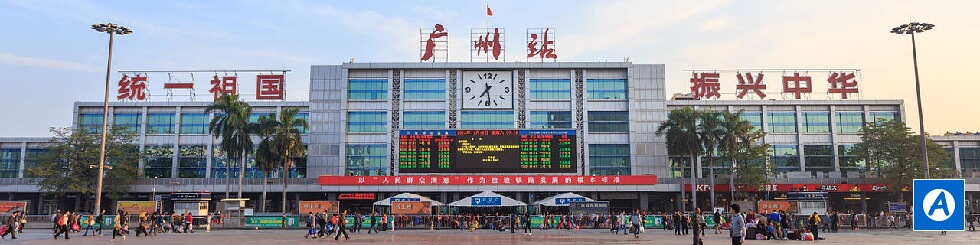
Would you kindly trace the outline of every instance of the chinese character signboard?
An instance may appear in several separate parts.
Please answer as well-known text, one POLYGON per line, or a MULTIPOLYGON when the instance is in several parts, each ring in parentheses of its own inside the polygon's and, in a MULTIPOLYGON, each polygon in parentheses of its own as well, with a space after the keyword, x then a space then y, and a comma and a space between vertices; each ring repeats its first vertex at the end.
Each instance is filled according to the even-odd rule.
POLYGON ((691 70, 690 91, 692 99, 719 99, 732 98, 740 100, 747 99, 765 99, 772 94, 782 95, 782 99, 810 99, 812 94, 826 95, 828 99, 852 99, 860 92, 859 87, 860 69, 804 69, 794 70, 772 69, 747 70, 691 70), (770 88, 766 79, 777 79, 773 84, 781 88, 770 88))
POLYGON ((471 206, 500 206, 502 202, 502 198, 500 197, 479 197, 473 196, 475 197, 471 197, 471 206))
POLYGON ((434 61, 441 60, 445 62, 448 61, 448 30, 440 24, 435 24, 434 28, 430 29, 420 29, 420 61, 434 61))
POLYGON ((176 98, 183 98, 187 101, 195 101, 199 93, 215 100, 224 94, 239 95, 242 100, 285 100, 285 73, 290 70, 196 70, 194 71, 120 71, 121 77, 117 83, 116 98, 121 101, 149 101, 152 95, 160 95, 153 92, 165 91, 167 101, 172 101, 176 98), (152 87, 148 73, 166 73, 168 78, 160 87, 152 87), (250 80, 252 76, 239 76, 238 73, 256 73, 255 77, 254 94, 250 93, 250 83, 239 84, 240 79, 250 80), (195 84, 195 72, 200 79, 200 73, 205 73, 205 77, 208 84, 195 84), (243 90, 239 90, 240 86, 244 86, 243 90), (224 74, 219 76, 219 72, 224 74))
POLYGON ((572 214, 609 214, 609 201, 582 201, 576 201, 568 203, 569 207, 569 212, 572 214))
POLYGON ((505 61, 505 45, 504 30, 501 28, 477 28, 471 30, 471 50, 470 61, 478 60, 493 61, 505 61))
POLYGON ((397 214, 420 215, 431 214, 431 202, 425 201, 391 201, 391 214, 397 214))
POLYGON ((321 213, 325 211, 331 213, 335 213, 339 212, 339 201, 299 201, 299 214, 317 213, 321 213))
POLYGON ((534 59, 538 59, 541 61, 550 60, 555 62, 558 57, 555 51, 555 31, 551 28, 527 28, 527 60, 530 61, 534 59))

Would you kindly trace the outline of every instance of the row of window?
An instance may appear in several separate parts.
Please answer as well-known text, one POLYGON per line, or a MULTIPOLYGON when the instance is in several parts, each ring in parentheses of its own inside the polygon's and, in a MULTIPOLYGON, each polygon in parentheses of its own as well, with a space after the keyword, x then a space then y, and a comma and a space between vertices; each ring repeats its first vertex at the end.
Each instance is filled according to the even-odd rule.
MULTIPOLYGON (((389 163, 387 144, 352 144, 347 146, 346 153, 346 175, 351 176, 364 176, 387 175, 389 163)), ((628 144, 589 144, 590 173, 597 175, 631 175, 630 153, 630 149, 628 144)))
MULTIPOLYGON (((800 172, 801 168, 801 156, 806 161, 803 171, 808 172, 834 172, 834 160, 839 161, 840 171, 844 172, 851 171, 867 171, 868 167, 863 160, 856 156, 852 151, 853 145, 838 145, 838 151, 836 157, 833 153, 833 145, 804 145, 802 156, 797 145, 773 145, 768 149, 769 161, 772 165, 775 172, 800 172)), ((671 177, 690 177, 690 158, 681 156, 670 157, 671 165, 671 177)), ((724 159, 714 158, 715 173, 729 173, 728 163, 724 159)), ((710 165, 706 163, 707 159, 702 158, 703 165, 705 175, 710 165)), ((761 164, 759 163, 749 163, 743 164, 761 164)))
MULTIPOLYGON (((178 123, 176 114, 170 113, 147 113, 146 134, 174 134, 176 126, 178 123)), ((208 134, 208 129, 210 121, 210 116, 205 113, 180 113, 180 134, 208 134)), ((113 122, 110 122, 113 127, 122 128, 126 131, 132 133, 138 133, 142 131, 143 122, 141 113, 118 113, 113 115, 113 122)), ((102 124, 102 114, 79 114, 79 129, 86 132, 93 133, 100 133, 102 124)), ((249 122, 257 122, 259 117, 265 115, 274 116, 274 113, 252 113, 249 118, 249 122)), ((296 116, 309 122, 309 113, 303 112, 296 116)), ((306 127, 300 126, 296 128, 302 133, 309 131, 306 127)))
MULTIPOLYGON (((177 150, 177 178, 205 178, 207 174, 207 145, 181 145, 177 150)), ((174 150, 173 146, 147 145, 144 149, 144 163, 143 172, 145 178, 171 178, 173 167, 173 158, 174 150)), ((239 165, 228 166, 229 162, 220 147, 214 146, 212 150, 212 157, 211 178, 223 178, 227 176, 236 177, 239 172, 239 165)), ((292 166, 289 170, 289 176, 295 178, 305 178, 307 157, 296 157, 292 166)), ((246 158, 245 178, 262 178, 264 172, 256 166, 254 157, 246 158)), ((280 176, 278 173, 270 173, 270 177, 280 176)))
MULTIPOLYGON (((403 83, 404 88, 403 94, 405 100, 444 100, 446 96, 446 83, 444 79, 406 79, 403 83)), ((571 99, 572 92, 570 79, 529 79, 530 100, 567 100, 571 99)), ((627 100, 627 79, 587 79, 585 86, 587 98, 593 100, 627 100)), ((348 99, 353 100, 383 100, 388 99, 388 79, 350 79, 348 83, 348 99)))
MULTIPOLYGON (((462 111, 461 129, 514 129, 514 111, 462 111)), ((589 131, 595 133, 625 133, 629 131, 629 113, 624 111, 592 111, 587 113, 589 131)), ((388 132, 388 113, 383 111, 353 111, 348 113, 347 132, 388 132)), ((439 111, 405 111, 403 117, 404 129, 441 129, 446 128, 445 112, 439 111)), ((530 116, 530 128, 572 128, 572 117, 570 111, 531 111, 530 116)))
MULTIPOLYGON (((800 131, 804 133, 828 133, 831 131, 830 112, 802 112, 800 131)), ((797 133, 797 123, 796 112, 767 112, 768 133, 797 133)), ((841 133, 857 133, 865 122, 863 112, 836 112, 836 132, 841 133)), ((748 121, 757 129, 762 129, 762 112, 744 112, 741 117, 748 121)), ((899 115, 895 112, 870 112, 869 121, 888 120, 900 120, 899 115)))

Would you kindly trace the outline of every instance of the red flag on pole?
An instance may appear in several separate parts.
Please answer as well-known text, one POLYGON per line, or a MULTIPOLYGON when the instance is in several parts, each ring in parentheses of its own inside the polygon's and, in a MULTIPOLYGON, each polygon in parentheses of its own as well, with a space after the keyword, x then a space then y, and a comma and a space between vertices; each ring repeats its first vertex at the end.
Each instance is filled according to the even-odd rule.
POLYGON ((493 15, 492 11, 489 7, 488 5, 487 7, 487 14, 488 16, 492 16, 493 15))

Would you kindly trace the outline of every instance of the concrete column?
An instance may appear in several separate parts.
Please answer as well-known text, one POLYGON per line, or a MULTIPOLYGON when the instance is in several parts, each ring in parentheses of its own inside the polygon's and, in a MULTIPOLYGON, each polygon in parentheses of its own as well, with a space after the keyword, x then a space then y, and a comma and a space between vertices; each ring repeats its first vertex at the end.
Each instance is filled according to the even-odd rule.
POLYGON ((867 215, 867 197, 866 193, 862 192, 861 194, 860 192, 861 204, 862 212, 866 213, 867 215))
POLYGON ((649 211, 649 193, 645 192, 640 192, 638 193, 639 197, 639 203, 640 207, 638 208, 641 210, 645 210, 649 211))

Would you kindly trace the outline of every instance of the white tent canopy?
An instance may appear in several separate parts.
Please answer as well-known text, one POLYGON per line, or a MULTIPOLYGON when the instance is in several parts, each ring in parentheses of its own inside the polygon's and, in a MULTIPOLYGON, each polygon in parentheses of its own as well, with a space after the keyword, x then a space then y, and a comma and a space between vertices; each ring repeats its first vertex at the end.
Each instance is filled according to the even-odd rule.
POLYGON ((449 206, 466 207, 503 207, 522 206, 526 206, 527 204, 499 194, 491 191, 485 191, 469 197, 448 204, 449 206))
POLYGON ((423 196, 417 194, 407 193, 402 193, 376 202, 372 205, 379 206, 391 206, 392 199, 408 201, 430 201, 432 206, 440 206, 445 205, 442 203, 423 196))
POLYGON ((564 193, 553 196, 547 198, 533 203, 534 205, 553 206, 569 206, 569 202, 574 201, 594 201, 593 199, 589 198, 570 192, 564 193))

